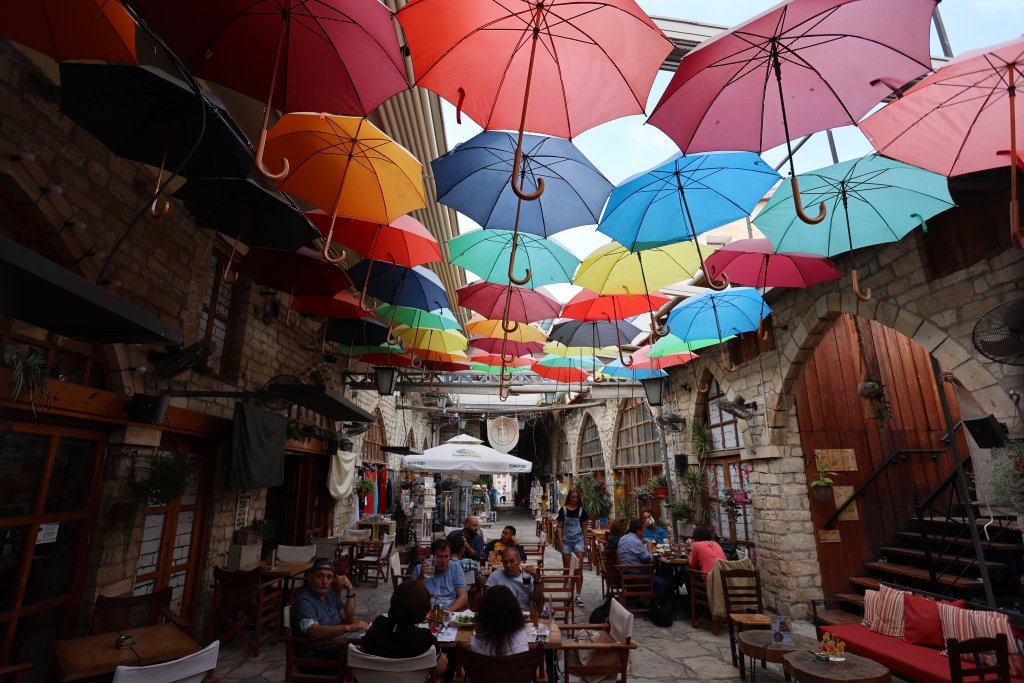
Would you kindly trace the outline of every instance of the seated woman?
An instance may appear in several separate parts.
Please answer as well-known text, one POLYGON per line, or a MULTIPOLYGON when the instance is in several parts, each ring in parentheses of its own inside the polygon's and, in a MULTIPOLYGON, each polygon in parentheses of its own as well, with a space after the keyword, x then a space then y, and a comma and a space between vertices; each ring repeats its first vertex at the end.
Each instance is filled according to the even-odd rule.
POLYGON ((427 629, 416 626, 425 620, 431 607, 429 592, 421 581, 405 581, 396 588, 391 598, 388 616, 378 616, 373 622, 362 639, 361 649, 368 654, 389 658, 410 658, 423 654, 428 648, 433 647, 438 655, 435 673, 444 673, 447 667, 447 658, 441 651, 436 637, 427 629))
POLYGON ((481 598, 476 616, 477 625, 468 645, 471 651, 487 656, 506 656, 526 652, 529 647, 522 610, 518 600, 511 590, 498 584, 488 589, 481 598))
POLYGON ((712 570, 715 560, 720 559, 725 560, 726 556, 722 548, 714 539, 714 532, 708 527, 701 526, 694 529, 692 540, 687 542, 691 549, 688 564, 691 570, 696 570, 706 575, 712 570))

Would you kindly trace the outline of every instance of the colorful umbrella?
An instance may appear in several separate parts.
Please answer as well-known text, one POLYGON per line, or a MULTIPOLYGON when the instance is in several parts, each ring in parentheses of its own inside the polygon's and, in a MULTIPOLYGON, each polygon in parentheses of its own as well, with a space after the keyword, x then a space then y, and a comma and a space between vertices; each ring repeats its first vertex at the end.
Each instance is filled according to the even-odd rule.
POLYGON ((439 361, 421 360, 419 365, 424 371, 437 372, 460 372, 470 370, 471 364, 445 361, 439 361))
POLYGON ((272 174, 263 161, 271 108, 287 112, 310 111, 366 116, 388 98, 409 87, 390 9, 376 0, 223 0, 213 3, 202 0, 132 0, 132 6, 167 43, 194 76, 222 84, 263 101, 265 111, 256 155, 257 167, 266 177, 278 180, 288 175, 290 166, 283 156, 278 158, 283 170, 272 174))
MULTIPOLYGON (((418 355, 420 351, 429 351, 447 354, 464 351, 467 347, 467 340, 460 332, 452 330, 440 330, 424 328, 402 328, 397 331, 397 335, 401 338, 404 347, 409 351, 418 355)), ((465 357, 464 352, 460 356, 465 357)))
POLYGON ((533 325, 526 324, 518 326, 515 330, 506 331, 502 326, 502 320, 475 320, 466 324, 466 331, 470 334, 490 338, 499 339, 505 337, 511 341, 524 342, 545 342, 548 337, 539 329, 533 325))
POLYGON ((30 0, 26 2, 6 3, 4 11, 0 15, 0 34, 60 61, 80 59, 126 63, 137 63, 136 48, 136 23, 121 2, 106 0, 30 0))
POLYGON ((533 290, 513 285, 485 282, 475 282, 458 289, 456 292, 460 305, 478 313, 489 319, 503 318, 505 320, 525 323, 557 318, 562 306, 554 299, 538 290, 533 290))
POLYGON ((716 338, 712 339, 704 339, 688 341, 683 340, 673 334, 669 334, 657 340, 648 353, 648 357, 655 358, 687 353, 718 344, 723 341, 730 341, 735 335, 730 335, 721 339, 716 338))
POLYGON ((368 308, 364 298, 371 296, 394 305, 430 311, 449 307, 449 302, 443 285, 437 275, 425 267, 419 266, 408 268, 390 263, 365 259, 348 270, 349 277, 355 282, 364 282, 360 304, 364 309, 368 308))
POLYGON ((261 286, 272 288, 293 295, 333 296, 339 292, 352 286, 352 282, 342 269, 325 261, 316 250, 302 248, 297 251, 288 251, 276 249, 252 249, 238 264, 238 271, 248 276, 261 286))
POLYGON ((570 282, 580 260, 553 241, 526 234, 518 236, 518 265, 525 270, 525 277, 514 277, 505 265, 516 261, 512 256, 516 234, 501 230, 483 229, 459 235, 448 242, 450 262, 474 273, 486 281, 502 284, 519 284, 531 289, 550 284, 570 282))
POLYGON ((584 355, 575 357, 555 355, 547 355, 534 363, 534 367, 540 365, 551 367, 571 367, 594 370, 604 366, 604 363, 592 355, 584 355))
POLYGON ((581 369, 572 367, 554 367, 535 364, 530 370, 537 375, 554 381, 558 383, 572 384, 573 383, 581 383, 588 379, 589 375, 581 369))
POLYGON ((448 309, 440 309, 435 312, 428 312, 421 309, 385 304, 378 307, 375 311, 375 315, 380 319, 394 325, 400 325, 412 328, 417 328, 447 330, 462 330, 462 325, 448 309))
MULTIPOLYGON (((501 356, 492 354, 479 354, 471 356, 471 360, 475 363, 487 366, 503 366, 501 356)), ((509 361, 503 364, 506 366, 516 368, 529 368, 536 362, 531 358, 516 357, 509 361)))
POLYGON ((762 289, 769 287, 807 288, 819 283, 840 278, 840 274, 831 261, 821 255, 793 252, 777 253, 768 239, 739 239, 721 247, 713 254, 707 258, 706 263, 711 277, 727 276, 732 283, 762 289))
POLYGON ((750 215, 757 204, 781 177, 754 152, 723 152, 688 156, 679 155, 649 171, 637 175, 613 189, 597 229, 634 251, 695 239, 697 235, 750 215))
MULTIPOLYGON (((442 261, 438 242, 423 224, 411 216, 404 215, 387 224, 345 218, 337 220, 334 226, 333 240, 354 250, 364 258, 390 262, 408 267, 442 261)), ((322 211, 310 211, 305 214, 325 238, 331 231, 330 217, 322 211)))
POLYGON ((568 320, 554 325, 549 336, 551 340, 560 342, 566 346, 572 346, 598 348, 613 346, 619 347, 631 344, 640 333, 640 329, 625 321, 597 321, 583 322, 572 320, 568 320))
POLYGON ((501 374, 503 375, 528 372, 531 366, 520 366, 508 367, 500 363, 500 359, 498 365, 483 364, 475 360, 470 365, 470 369, 474 372, 489 374, 501 374))
POLYGON ((550 341, 543 346, 542 352, 546 354, 564 356, 571 356, 590 355, 606 357, 612 357, 616 355, 618 351, 616 346, 611 346, 598 348, 581 346, 568 346, 556 341, 550 341))
POLYGON ((422 177, 423 168, 413 155, 378 129, 366 119, 307 113, 286 114, 274 127, 267 139, 265 156, 270 164, 288 157, 296 164, 294 169, 277 187, 310 202, 322 210, 331 212, 330 225, 325 236, 324 255, 335 264, 343 259, 328 256, 336 218, 341 215, 379 223, 389 223, 406 213, 426 206, 422 177))
POLYGON ((1017 110, 1015 104, 1016 83, 1024 83, 1024 37, 1008 42, 962 54, 908 90, 905 95, 862 122, 859 127, 881 154, 949 176, 957 175, 1010 165, 1011 178, 1011 235, 1016 246, 1024 246, 1020 233, 1016 183, 1017 165, 1021 163, 1015 134, 1017 127, 1024 127, 1024 109, 1017 110))
MULTIPOLYGON (((754 288, 730 288, 720 292, 710 291, 685 301, 673 309, 667 320, 676 336, 684 340, 698 340, 713 339, 722 342, 726 336, 740 334, 758 329, 762 314, 771 310, 754 288)), ((736 366, 727 360, 724 345, 720 344, 723 365, 730 373, 736 366)))
POLYGON ((508 339, 489 337, 469 339, 469 346, 491 354, 505 353, 507 357, 519 357, 541 352, 544 347, 544 342, 519 342, 508 339))
POLYGON ((355 359, 359 362, 374 366, 397 367, 406 367, 414 365, 414 361, 409 357, 400 353, 372 353, 359 356, 355 359))
POLYGON ((615 360, 601 368, 601 375, 638 381, 660 377, 666 377, 669 375, 665 371, 658 369, 647 367, 640 368, 632 366, 627 367, 619 360, 615 360))
POLYGON ((538 200, 524 203, 512 190, 509 182, 517 142, 512 134, 502 131, 484 131, 431 163, 439 202, 455 209, 486 228, 513 230, 517 225, 520 232, 546 237, 567 229, 597 222, 612 185, 572 142, 565 139, 524 134, 519 186, 529 192, 534 191, 543 178, 546 190, 538 200))
POLYGON ((666 354, 656 357, 650 355, 653 348, 651 345, 645 345, 632 354, 630 367, 637 370, 644 369, 665 369, 671 367, 684 365, 697 358, 697 354, 690 352, 681 352, 666 354))
MULTIPOLYGON (((945 176, 872 154, 801 175, 802 191, 810 204, 820 201, 832 206, 827 228, 810 230, 802 227, 793 211, 792 188, 781 187, 754 220, 757 226, 779 252, 799 252, 832 256, 864 247, 898 240, 933 216, 954 206, 945 176)), ((870 289, 861 293, 855 267, 852 271, 854 293, 863 301, 870 299, 870 289)))
POLYGON ((375 352, 379 352, 379 347, 387 343, 388 331, 385 325, 372 318, 361 319, 343 318, 336 318, 326 321, 324 336, 326 340, 339 343, 351 353, 364 350, 359 347, 375 347, 375 352))
POLYGON ((293 298, 291 305, 293 311, 326 318, 363 318, 370 317, 372 313, 364 311, 359 305, 358 297, 349 291, 342 291, 332 297, 318 296, 298 296, 293 298))
POLYGON ((560 317, 583 321, 612 320, 623 320, 661 307, 670 301, 669 297, 659 294, 612 294, 600 295, 584 288, 565 304, 560 317))
POLYGON ((937 0, 788 0, 709 40, 685 56, 648 122, 666 132, 685 153, 729 149, 762 152, 785 142, 789 156, 792 192, 802 221, 814 224, 824 219, 826 208, 822 203, 817 218, 807 217, 799 201, 800 190, 793 165, 792 139, 829 128, 854 124, 891 92, 886 83, 905 84, 931 70, 928 29, 937 0))

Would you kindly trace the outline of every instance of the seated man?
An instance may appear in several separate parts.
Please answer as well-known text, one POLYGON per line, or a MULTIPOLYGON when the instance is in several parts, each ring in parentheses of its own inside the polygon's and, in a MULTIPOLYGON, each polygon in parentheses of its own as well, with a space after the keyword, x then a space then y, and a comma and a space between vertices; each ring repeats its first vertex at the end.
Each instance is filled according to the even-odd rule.
POLYGON ((503 569, 492 572, 486 583, 486 587, 499 586, 505 586, 515 595, 523 611, 529 611, 531 602, 536 605, 542 605, 544 600, 541 584, 534 567, 529 567, 529 572, 524 572, 520 557, 514 547, 507 547, 502 552, 502 561, 503 569))
POLYGON ((451 548, 447 539, 438 539, 431 544, 432 556, 425 559, 423 563, 413 568, 410 578, 423 582, 431 596, 432 604, 436 603, 450 611, 461 611, 468 607, 468 588, 465 582, 464 572, 460 564, 451 562, 451 548), (428 569, 429 576, 424 576, 424 568, 428 569))
POLYGON ((479 531, 479 521, 477 517, 471 515, 466 518, 463 529, 458 529, 450 533, 447 538, 449 542, 456 537, 460 537, 464 539, 465 543, 464 556, 471 559, 480 560, 483 552, 485 544, 483 536, 479 531))
POLYGON ((464 574, 472 571, 474 584, 482 581, 483 575, 479 563, 475 560, 463 556, 465 548, 465 544, 464 539, 460 536, 456 536, 449 539, 449 543, 451 551, 451 562, 458 564, 462 567, 464 574))
POLYGON ((515 526, 505 526, 502 531, 500 538, 488 542, 485 547, 485 556, 488 557, 495 552, 501 552, 508 548, 515 548, 517 551, 522 562, 526 562, 526 553, 524 548, 517 543, 515 526))
MULTIPOLYGON (((643 523, 638 519, 634 519, 629 522, 628 532, 621 537, 617 546, 618 561, 620 565, 649 565, 653 563, 653 557, 642 540, 643 532, 643 523)), ((667 597, 670 583, 658 575, 652 575, 655 600, 663 600, 667 597)), ((633 567, 625 570, 626 573, 639 573, 646 571, 638 567, 633 567)))
MULTIPOLYGON (((336 575, 333 562, 325 558, 316 558, 306 576, 306 583, 304 589, 291 605, 290 626, 293 635, 305 635, 312 641, 323 641, 340 640, 346 634, 365 630, 369 625, 366 621, 354 621, 356 595, 348 577, 336 575), (342 589, 346 591, 342 600, 342 589)), ((296 643, 296 656, 310 658, 334 658, 339 656, 340 643, 318 644, 296 643)))
POLYGON ((645 541, 653 541, 658 544, 665 543, 671 541, 670 536, 667 530, 657 525, 656 521, 650 508, 642 511, 642 519, 644 527, 644 533, 643 537, 645 541))

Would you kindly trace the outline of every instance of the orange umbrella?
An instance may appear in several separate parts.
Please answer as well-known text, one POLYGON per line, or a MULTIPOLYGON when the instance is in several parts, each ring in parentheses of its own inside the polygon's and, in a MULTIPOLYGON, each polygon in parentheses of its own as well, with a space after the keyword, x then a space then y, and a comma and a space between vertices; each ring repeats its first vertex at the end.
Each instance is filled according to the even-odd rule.
POLYGON ((336 264, 342 260, 328 255, 335 222, 339 215, 384 224, 390 223, 402 215, 426 206, 422 165, 404 148, 364 118, 308 113, 292 113, 284 116, 268 134, 265 161, 273 167, 288 157, 293 169, 287 177, 278 183, 278 188, 308 201, 332 215, 325 235, 324 256, 336 264))
POLYGON ((26 2, 5 3, 6 11, 0 13, 0 35, 45 54, 59 61, 85 59, 133 64, 138 62, 136 54, 136 24, 119 0, 35 0, 26 2))

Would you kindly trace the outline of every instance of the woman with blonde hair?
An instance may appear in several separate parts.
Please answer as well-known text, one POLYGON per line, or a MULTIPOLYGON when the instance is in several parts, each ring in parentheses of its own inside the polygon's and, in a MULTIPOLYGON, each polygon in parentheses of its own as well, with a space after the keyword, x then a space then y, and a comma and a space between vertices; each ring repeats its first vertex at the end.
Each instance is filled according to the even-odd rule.
POLYGON ((588 519, 586 511, 582 505, 580 491, 574 487, 567 493, 564 505, 559 510, 557 520, 557 528, 556 535, 561 550, 564 568, 569 568, 572 555, 576 555, 578 562, 578 573, 576 579, 576 592, 575 605, 583 608, 584 603, 580 595, 583 581, 582 570, 585 546, 584 541, 584 525, 588 519))

